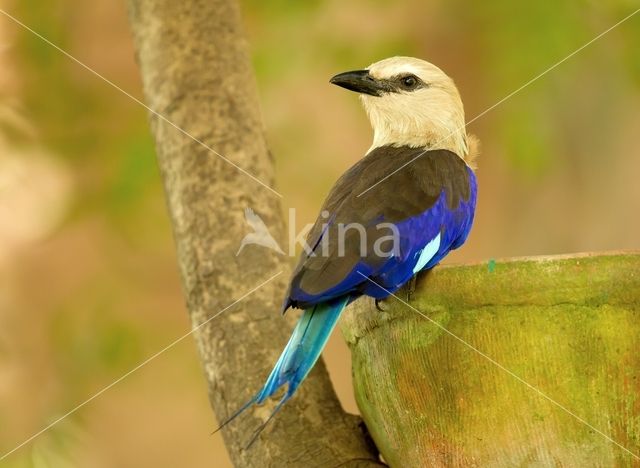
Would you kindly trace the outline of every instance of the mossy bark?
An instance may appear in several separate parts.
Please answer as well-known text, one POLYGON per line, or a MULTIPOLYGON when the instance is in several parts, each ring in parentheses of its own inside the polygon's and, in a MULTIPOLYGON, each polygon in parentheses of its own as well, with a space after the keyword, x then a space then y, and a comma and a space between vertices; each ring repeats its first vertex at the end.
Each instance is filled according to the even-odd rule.
POLYGON ((393 466, 409 467, 438 466, 640 466, 640 276, 640 252, 536 258, 439 268, 420 276, 415 292, 408 301, 406 288, 382 304, 386 311, 380 313, 370 300, 359 301, 345 315, 342 326, 352 351, 356 398, 366 424, 385 460, 393 466))

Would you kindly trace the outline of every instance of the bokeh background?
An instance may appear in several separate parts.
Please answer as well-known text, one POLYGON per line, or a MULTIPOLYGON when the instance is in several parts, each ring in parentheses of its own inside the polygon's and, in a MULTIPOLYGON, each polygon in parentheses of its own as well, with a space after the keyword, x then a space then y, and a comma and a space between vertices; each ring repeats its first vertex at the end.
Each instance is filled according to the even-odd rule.
MULTIPOLYGON (((144 109, 0 13, 0 454, 4 454, 186 332, 190 326, 182 299, 171 233, 144 109)), ((285 195, 283 208, 296 207, 299 226, 312 221, 330 185, 370 146, 370 128, 355 96, 327 83, 334 73, 363 66, 390 55, 412 55, 428 59, 447 71, 457 82, 471 119, 639 7, 633 0, 536 2, 436 0, 272 1, 246 0, 242 4, 271 148, 277 160, 278 189, 285 195)), ((640 248, 640 13, 470 125, 470 131, 481 139, 480 196, 476 226, 466 246, 447 260, 455 263, 499 257, 640 248)), ((2 461, 8 467, 119 467, 230 466, 220 436, 208 435, 215 426, 193 341, 183 341, 2 461)), ((107 0, 0 0, 2 8, 138 98, 143 97, 123 2, 107 0)), ((337 333, 324 356, 346 409, 357 412, 350 388, 349 352, 337 333)))

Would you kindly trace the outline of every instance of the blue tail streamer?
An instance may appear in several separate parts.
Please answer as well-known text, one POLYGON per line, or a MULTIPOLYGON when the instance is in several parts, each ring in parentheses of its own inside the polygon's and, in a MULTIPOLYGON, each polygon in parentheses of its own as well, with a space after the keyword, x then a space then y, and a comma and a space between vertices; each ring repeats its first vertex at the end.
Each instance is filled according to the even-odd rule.
POLYGON ((294 393, 302 382, 307 376, 319 358, 325 346, 332 331, 335 327, 342 311, 349 301, 350 297, 346 296, 335 300, 318 304, 311 308, 304 310, 287 344, 262 388, 258 393, 218 427, 214 432, 217 432, 254 404, 260 404, 273 395, 283 386, 287 385, 286 392, 268 419, 253 434, 247 448, 253 443, 275 414, 294 393))

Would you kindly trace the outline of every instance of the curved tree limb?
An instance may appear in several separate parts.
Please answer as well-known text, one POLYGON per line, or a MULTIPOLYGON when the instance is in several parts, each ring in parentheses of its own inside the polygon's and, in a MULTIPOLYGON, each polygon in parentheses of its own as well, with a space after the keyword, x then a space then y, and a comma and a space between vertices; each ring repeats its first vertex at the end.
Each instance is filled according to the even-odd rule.
POLYGON ((377 311, 372 301, 360 300, 347 312, 341 326, 352 351, 356 399, 366 424, 382 454, 391 466, 415 467, 432 466, 636 466, 640 459, 640 252, 531 258, 438 268, 420 276, 412 300, 407 300, 407 288, 383 303, 384 312, 377 311))
MULTIPOLYGON (((152 112, 151 122, 173 227, 185 295, 193 325, 198 326, 224 309, 224 313, 194 332, 209 386, 210 402, 220 421, 243 404, 258 390, 288 339, 290 328, 278 313, 289 272, 287 259, 261 247, 247 246, 239 256, 234 256, 245 233, 244 209, 249 207, 259 214, 276 238, 283 239, 284 227, 278 196, 152 112), (234 305, 235 301, 274 275, 273 279, 234 305)), ((265 143, 256 90, 237 4, 231 0, 129 0, 130 16, 147 104, 154 110, 271 188, 274 180, 273 165, 265 143)), ((273 404, 242 416, 224 429, 223 435, 232 460, 236 466, 358 466, 377 465, 377 453, 360 429, 359 419, 342 411, 324 367, 320 362, 297 395, 281 412, 259 441, 249 450, 243 449, 252 432, 272 410, 273 404)))

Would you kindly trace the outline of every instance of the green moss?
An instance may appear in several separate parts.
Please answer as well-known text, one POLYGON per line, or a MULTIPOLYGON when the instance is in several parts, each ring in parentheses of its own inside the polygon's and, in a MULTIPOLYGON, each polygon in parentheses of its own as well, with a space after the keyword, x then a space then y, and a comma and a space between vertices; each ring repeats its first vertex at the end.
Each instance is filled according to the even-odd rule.
POLYGON ((356 396, 361 412, 383 456, 394 466, 435 466, 462 465, 521 466, 533 463, 568 466, 630 466, 631 456, 597 432, 594 427, 633 451, 640 439, 640 294, 640 254, 623 254, 504 262, 492 272, 485 264, 440 268, 421 279, 412 306, 448 330, 449 334, 396 299, 387 301, 390 319, 371 329, 367 320, 370 305, 365 303, 348 313, 343 328, 362 337, 352 344, 356 396))

